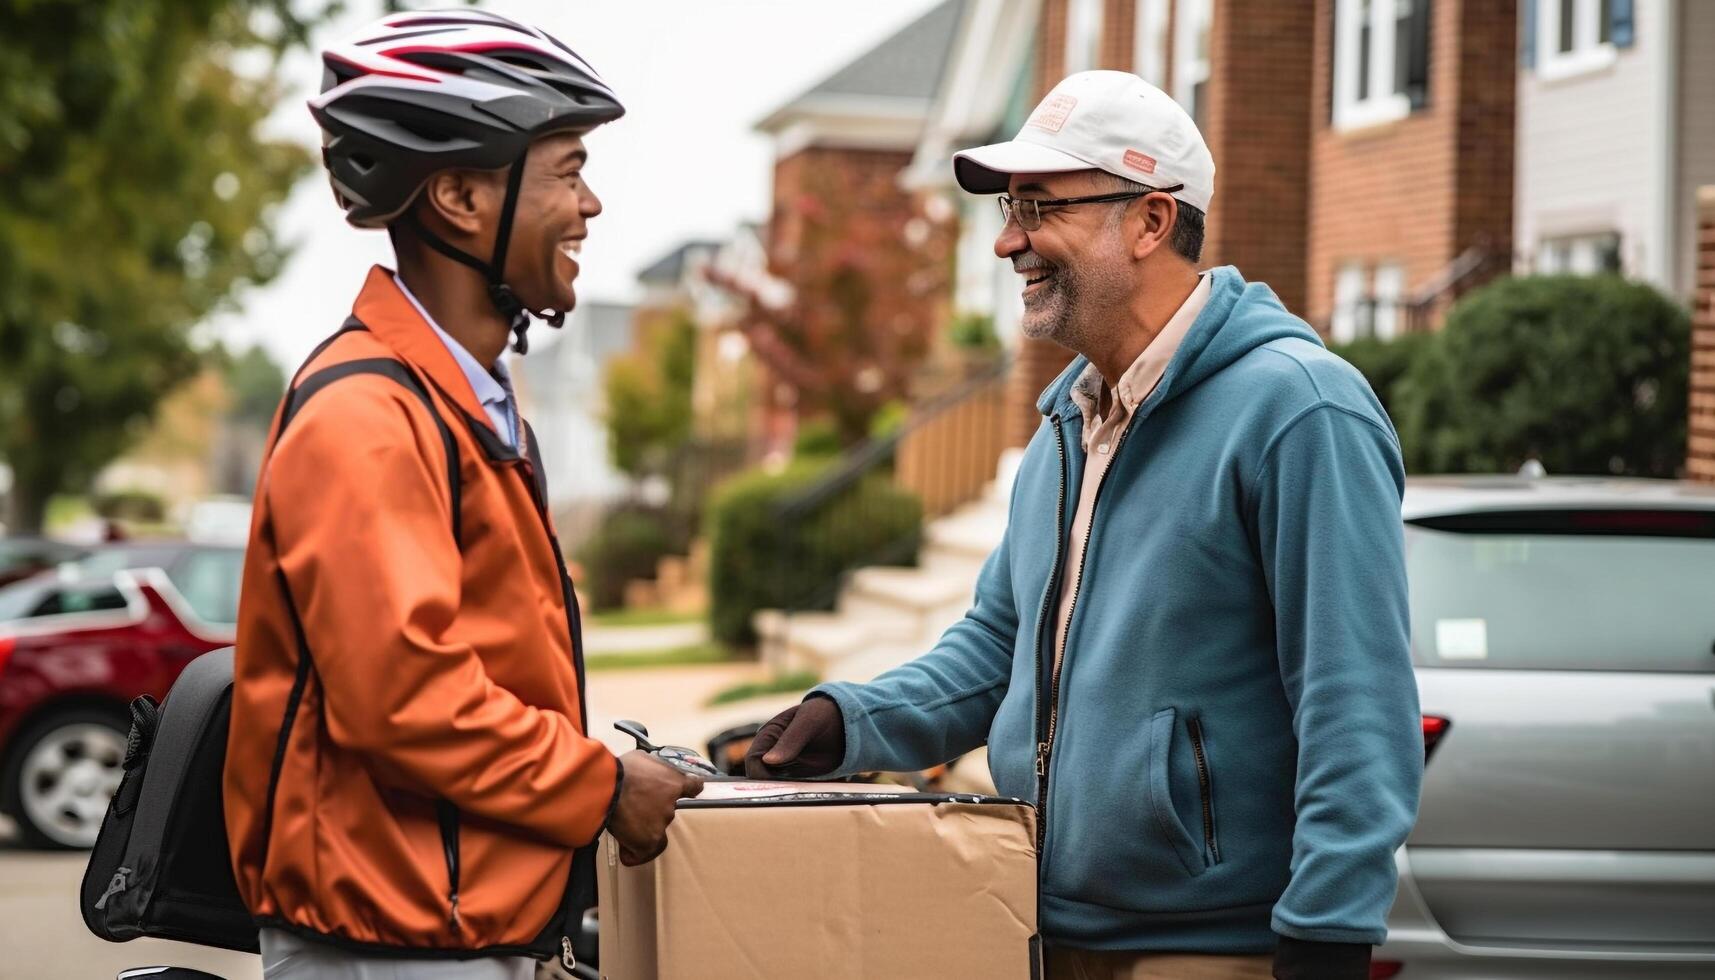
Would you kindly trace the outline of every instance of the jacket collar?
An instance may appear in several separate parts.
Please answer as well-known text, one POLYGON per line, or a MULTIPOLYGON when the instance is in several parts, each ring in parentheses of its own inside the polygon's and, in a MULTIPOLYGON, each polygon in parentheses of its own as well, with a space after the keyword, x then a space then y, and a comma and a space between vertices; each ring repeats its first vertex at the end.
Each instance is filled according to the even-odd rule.
POLYGON ((420 370, 455 403, 474 424, 489 427, 485 411, 464 372, 433 328, 400 289, 391 270, 375 265, 370 271, 354 305, 353 314, 379 339, 410 365, 420 370))

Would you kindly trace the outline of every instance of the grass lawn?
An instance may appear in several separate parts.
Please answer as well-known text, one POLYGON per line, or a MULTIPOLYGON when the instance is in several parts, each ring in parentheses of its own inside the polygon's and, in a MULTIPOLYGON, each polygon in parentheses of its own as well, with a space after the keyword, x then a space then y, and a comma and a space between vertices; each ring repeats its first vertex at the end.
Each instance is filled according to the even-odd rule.
POLYGON ((603 611, 590 614, 588 620, 590 625, 598 627, 629 627, 675 625, 702 621, 706 615, 702 612, 680 612, 661 609, 621 609, 603 611))
POLYGON ((718 692, 708 700, 706 706, 711 707, 765 695, 807 690, 820 682, 820 675, 811 671, 799 671, 784 674, 768 680, 738 684, 718 692))
POLYGON ((656 650, 589 655, 586 659, 586 670, 593 671, 652 668, 723 663, 735 659, 731 650, 718 643, 710 642, 660 650, 656 650))

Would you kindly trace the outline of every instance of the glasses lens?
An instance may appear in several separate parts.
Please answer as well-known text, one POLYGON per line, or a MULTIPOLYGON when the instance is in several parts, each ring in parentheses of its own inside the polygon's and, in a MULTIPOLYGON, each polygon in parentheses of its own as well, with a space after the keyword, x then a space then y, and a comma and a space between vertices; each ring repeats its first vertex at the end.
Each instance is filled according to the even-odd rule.
POLYGON ((1003 223, 1016 220, 1024 231, 1035 231, 1040 225, 1040 213, 1036 200, 1020 200, 1001 195, 998 199, 1003 216, 1003 223))

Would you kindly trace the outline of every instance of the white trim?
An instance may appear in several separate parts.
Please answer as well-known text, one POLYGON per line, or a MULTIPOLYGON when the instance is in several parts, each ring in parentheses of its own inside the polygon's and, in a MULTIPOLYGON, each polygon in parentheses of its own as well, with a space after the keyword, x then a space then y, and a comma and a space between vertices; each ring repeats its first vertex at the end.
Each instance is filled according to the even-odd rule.
POLYGON ((1168 39, 1167 34, 1168 8, 1171 0, 1136 0, 1132 72, 1158 88, 1165 87, 1168 39))
MULTIPOLYGON (((1658 97, 1656 103, 1661 109, 1655 129, 1658 171, 1650 187, 1657 215, 1655 247, 1644 263, 1651 280, 1671 295, 1680 296, 1681 254, 1679 230, 1681 219, 1679 207, 1681 197, 1680 143, 1681 137, 1680 103, 1683 96, 1680 69, 1680 37, 1682 10, 1678 2, 1661 4, 1662 22, 1656 33, 1665 40, 1655 61, 1658 97)), ((1694 238, 1691 247, 1694 256, 1698 247, 1694 238)), ((1639 14, 1634 5, 1634 25, 1639 14)))
POLYGON ((1066 45, 1064 53, 1065 74, 1069 75, 1096 68, 1100 62, 1100 48, 1104 25, 1105 0, 1069 0, 1066 17, 1066 45))
POLYGON ((1405 94, 1393 92, 1396 61, 1401 54, 1395 50, 1396 23, 1398 15, 1397 0, 1370 0, 1370 54, 1367 79, 1369 93, 1363 100, 1358 97, 1358 69, 1360 64, 1361 6, 1364 0, 1336 0, 1333 75, 1333 125, 1336 130, 1346 130, 1378 125, 1404 118, 1411 113, 1410 100, 1405 94))
POLYGON ((1174 51, 1174 73, 1172 97, 1195 119, 1197 112, 1193 97, 1197 83, 1207 82, 1210 75, 1210 66, 1206 51, 1199 55, 1198 46, 1212 31, 1212 0, 1176 0, 1180 5, 1175 22, 1174 51))
POLYGON ((1575 0, 1572 49, 1563 53, 1558 50, 1560 27, 1560 0, 1525 0, 1537 3, 1536 70, 1538 77, 1546 81, 1566 79, 1601 71, 1617 62, 1617 51, 1613 43, 1600 41, 1600 0, 1575 0))

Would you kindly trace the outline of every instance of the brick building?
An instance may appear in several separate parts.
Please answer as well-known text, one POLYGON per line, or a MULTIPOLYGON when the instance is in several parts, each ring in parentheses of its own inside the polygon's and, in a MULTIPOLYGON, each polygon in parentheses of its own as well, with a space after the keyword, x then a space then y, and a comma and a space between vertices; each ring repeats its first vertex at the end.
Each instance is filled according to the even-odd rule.
MULTIPOLYGON (((1197 118, 1217 164, 1217 193, 1208 221, 1204 265, 1232 264, 1275 289, 1285 304, 1334 340, 1433 326, 1452 298, 1511 265, 1517 0, 1320 0, 1295 4, 1260 0, 972 0, 966 30, 991 30, 997 55, 984 76, 960 80, 957 49, 937 104, 970 104, 969 89, 1016 93, 1005 127, 929 127, 910 172, 920 184, 960 146, 1010 136, 1029 107, 1066 74, 1093 67, 1133 71, 1178 99, 1197 118), (1027 9, 1035 20, 1024 58, 1015 57, 1007 19, 1027 9)), ((1034 398, 1071 356, 1050 343, 1016 340, 1011 442, 1021 445, 1036 428, 1034 398)), ((964 264, 995 261, 985 251, 998 228, 989 220, 969 223, 958 251, 960 287, 980 280, 964 264)), ((1003 313, 1015 307, 1017 283, 999 280, 989 306, 1003 313)), ((968 308, 970 291, 961 287, 955 301, 968 308)))
MULTIPOLYGON (((914 275, 866 275, 860 329, 875 332, 875 390, 883 395, 903 393, 907 372, 889 352, 925 349, 936 326, 945 319, 946 248, 916 198, 900 189, 897 176, 908 166, 928 114, 953 35, 967 0, 947 0, 757 123, 757 129, 774 139, 773 205, 765 234, 769 265, 801 307, 836 301, 825 275, 830 264, 844 261, 831 252, 866 247, 870 254, 862 257, 870 267, 904 249, 923 261, 914 275), (830 220, 840 225, 836 236, 825 233, 830 220)), ((790 448, 791 428, 805 385, 780 372, 763 370, 757 401, 771 453, 790 448)))
POLYGON ((1687 476, 1715 484, 1715 184, 1698 189, 1697 198, 1695 286, 1693 302, 1687 476))

